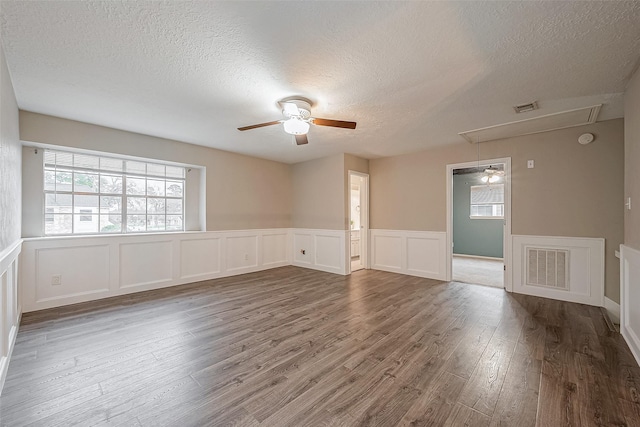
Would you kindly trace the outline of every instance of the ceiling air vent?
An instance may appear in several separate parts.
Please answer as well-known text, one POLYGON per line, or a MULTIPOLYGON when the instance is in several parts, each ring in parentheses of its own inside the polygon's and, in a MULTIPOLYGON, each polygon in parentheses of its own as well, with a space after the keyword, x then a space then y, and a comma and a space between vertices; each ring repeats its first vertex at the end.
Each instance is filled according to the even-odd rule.
POLYGON ((532 111, 538 109, 537 102, 533 101, 534 102, 514 106, 514 109, 516 113, 522 113, 532 111))
POLYGON ((533 134, 595 123, 602 104, 598 104, 590 107, 581 108, 537 117, 468 131, 459 133, 464 139, 471 143, 483 142, 533 134))

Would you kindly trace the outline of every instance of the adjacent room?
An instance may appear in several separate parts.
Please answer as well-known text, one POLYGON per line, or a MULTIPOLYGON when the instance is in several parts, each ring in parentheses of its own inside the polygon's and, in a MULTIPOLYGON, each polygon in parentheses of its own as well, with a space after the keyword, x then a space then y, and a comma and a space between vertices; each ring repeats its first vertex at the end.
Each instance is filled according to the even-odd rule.
POLYGON ((0 0, 0 425, 273 426, 523 426, 594 425, 640 426, 640 1, 369 2, 263 1, 34 1, 0 0))
POLYGON ((453 176, 453 249, 452 280, 504 288, 504 230, 505 222, 504 199, 505 180, 503 163, 469 168, 453 169, 453 176))

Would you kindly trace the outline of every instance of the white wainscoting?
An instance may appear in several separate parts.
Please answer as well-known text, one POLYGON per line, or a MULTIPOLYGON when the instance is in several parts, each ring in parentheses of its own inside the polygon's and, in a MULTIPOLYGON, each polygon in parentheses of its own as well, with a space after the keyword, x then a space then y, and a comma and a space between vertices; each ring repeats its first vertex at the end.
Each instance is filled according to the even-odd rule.
POLYGON ((371 268, 391 272, 440 280, 446 280, 446 232, 441 232, 372 229, 370 233, 371 251, 371 268))
POLYGON ((22 247, 22 240, 19 240, 0 254, 0 394, 1 394, 18 330, 22 311, 20 295, 18 291, 19 257, 22 247))
POLYGON ((621 332, 635 357, 636 361, 640 364, 640 257, 640 251, 621 244, 620 249, 621 268, 620 266, 621 290, 621 322, 620 326, 621 332))
POLYGON ((617 324, 620 324, 620 304, 619 304, 605 296, 604 301, 604 307, 608 314, 611 321, 617 324))
POLYGON ((21 283, 23 310, 27 312, 146 290, 154 289, 186 283, 252 272, 291 264, 291 229, 267 229, 233 231, 172 233, 141 235, 95 236, 25 239, 22 246, 21 269, 21 283), (59 277, 60 284, 54 285, 54 277, 59 277))
POLYGON ((346 245, 350 243, 348 230, 334 230, 304 229, 296 228, 292 230, 293 237, 293 241, 292 245, 293 249, 293 265, 333 273, 344 275, 348 274, 347 267, 347 258, 349 255, 346 245))
POLYGON ((512 262, 513 266, 512 273, 513 292, 560 300, 580 303, 602 307, 604 306, 604 238, 585 238, 514 235, 512 239, 512 262), (527 262, 527 248, 538 249, 563 250, 569 251, 569 268, 568 289, 556 289, 549 287, 530 285, 526 284, 527 262))

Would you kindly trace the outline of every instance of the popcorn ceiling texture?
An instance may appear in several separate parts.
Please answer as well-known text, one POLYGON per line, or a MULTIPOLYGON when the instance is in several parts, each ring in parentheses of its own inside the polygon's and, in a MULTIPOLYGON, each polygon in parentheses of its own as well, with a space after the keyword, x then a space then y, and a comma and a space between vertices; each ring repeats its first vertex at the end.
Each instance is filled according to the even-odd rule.
POLYGON ((343 152, 370 158, 413 152, 440 145, 463 142, 458 132, 604 102, 600 120, 622 117, 622 93, 640 55, 640 2, 248 2, 51 2, 2 1, 0 15, 7 59, 21 109, 293 163, 343 152), (356 131, 313 126, 308 147, 297 147, 278 125, 239 133, 237 127, 281 118, 276 100, 298 93, 317 102, 312 112, 315 116, 358 121, 356 131), (541 110, 516 117, 512 105, 538 100, 541 110))
POLYGON ((14 244, 21 236, 20 220, 21 216, 21 148, 19 138, 18 111, 14 93, 1 44, 0 42, 0 138, 0 253, 14 244))

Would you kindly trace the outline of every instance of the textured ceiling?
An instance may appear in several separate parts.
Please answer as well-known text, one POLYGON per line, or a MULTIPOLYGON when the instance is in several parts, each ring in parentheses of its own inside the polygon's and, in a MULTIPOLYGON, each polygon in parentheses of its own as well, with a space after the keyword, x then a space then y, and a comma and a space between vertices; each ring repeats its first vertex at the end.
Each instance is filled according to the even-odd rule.
POLYGON ((428 149, 437 145, 463 142, 458 132, 600 103, 604 104, 599 120, 622 117, 622 93, 640 58, 640 2, 263 2, 131 2, 7 1, 0 1, 2 42, 21 109, 292 163, 342 152, 372 158, 428 149), (298 94, 314 100, 313 116, 359 122, 356 130, 312 126, 307 146, 293 146, 293 138, 277 126, 239 132, 236 127, 282 118, 276 100, 298 94), (511 106, 537 99, 538 111, 516 115, 511 106))

